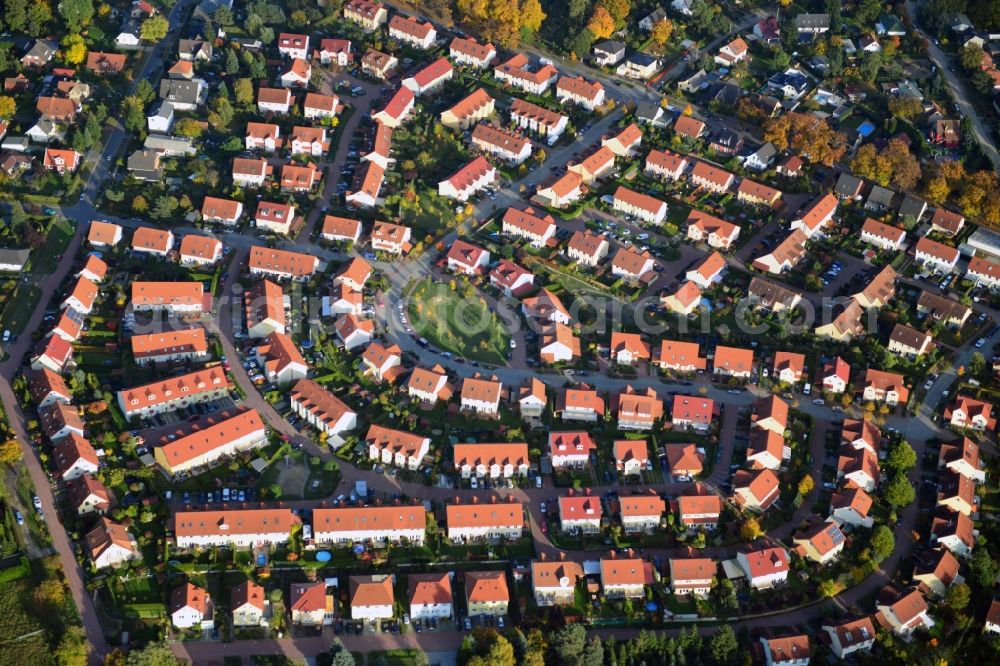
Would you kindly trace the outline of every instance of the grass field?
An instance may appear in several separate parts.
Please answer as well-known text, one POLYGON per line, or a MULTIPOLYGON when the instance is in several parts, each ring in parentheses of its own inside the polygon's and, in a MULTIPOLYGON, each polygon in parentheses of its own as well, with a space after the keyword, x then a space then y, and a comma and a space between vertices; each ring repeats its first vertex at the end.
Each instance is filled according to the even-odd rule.
POLYGON ((459 356, 490 363, 501 364, 505 363, 510 338, 509 333, 482 298, 477 293, 468 298, 464 297, 460 287, 453 291, 448 284, 436 284, 427 278, 418 282, 411 292, 408 310, 412 326, 418 333, 440 349, 452 352, 459 356))
POLYGON ((49 274, 54 271, 58 263, 58 257, 62 256, 74 234, 74 228, 70 221, 65 219, 56 219, 49 226, 46 232, 46 241, 43 247, 32 252, 31 267, 31 272, 37 274, 49 274))
POLYGON ((41 297, 41 289, 33 285, 20 282, 7 302, 0 317, 0 329, 9 330, 15 334, 20 334, 24 329, 34 309, 41 297))

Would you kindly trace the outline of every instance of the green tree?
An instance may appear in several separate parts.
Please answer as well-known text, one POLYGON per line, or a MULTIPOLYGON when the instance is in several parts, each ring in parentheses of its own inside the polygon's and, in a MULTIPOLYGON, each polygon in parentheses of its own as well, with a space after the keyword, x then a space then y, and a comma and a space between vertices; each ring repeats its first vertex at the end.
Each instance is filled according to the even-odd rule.
POLYGON ((945 603, 952 609, 956 611, 960 611, 964 609, 968 606, 971 596, 971 588, 965 583, 959 583, 951 586, 947 591, 945 595, 945 603))
POLYGON ((78 32, 92 20, 94 13, 94 8, 92 0, 60 0, 58 7, 58 12, 65 22, 68 30, 72 32, 78 32))
POLYGON ((61 666, 86 666, 90 649, 83 628, 76 626, 71 626, 65 629, 55 652, 56 661, 61 666))
POLYGON ((973 43, 960 49, 959 54, 959 61, 964 70, 975 71, 980 70, 983 60, 985 54, 983 48, 973 43))
POLYGON ((239 62, 235 52, 230 48, 227 53, 225 65, 225 72, 229 75, 235 75, 239 70, 239 62))
POLYGON ((886 501, 894 508, 898 508, 906 506, 913 502, 915 498, 915 492, 913 486, 905 475, 900 473, 895 475, 889 483, 885 486, 884 494, 886 501))
POLYGON ((708 646, 708 654, 711 660, 716 664, 720 666, 726 666, 733 662, 739 647, 738 641, 736 636, 730 625, 725 624, 710 638, 708 646))
POLYGON ((870 544, 872 555, 872 560, 877 564, 879 564, 891 555, 895 547, 895 538, 891 529, 884 525, 879 525, 873 532, 871 537, 870 544))
POLYGON ((126 666, 182 666, 182 662, 175 656, 168 645, 161 643, 150 643, 140 650, 130 650, 126 660, 126 666))
POLYGON ((974 352, 970 360, 969 367, 970 375, 977 376, 983 375, 986 369, 986 363, 984 355, 978 351, 974 352))
POLYGON ((164 195, 157 198, 151 214, 154 218, 163 219, 169 217, 177 210, 179 203, 177 198, 169 195, 164 195))
POLYGON ((146 120, 143 103, 138 97, 130 96, 125 98, 123 106, 124 108, 124 117, 126 129, 132 132, 138 132, 144 129, 146 125, 146 120))
POLYGON ((212 109, 209 114, 208 119, 209 123, 219 130, 227 130, 235 115, 235 111, 231 103, 227 97, 220 95, 213 100, 212 109))
POLYGON ((339 637, 335 636, 328 650, 330 657, 330 666, 356 666, 356 660, 349 650, 346 649, 339 637))
POLYGON ((36 0, 28 7, 27 16, 27 29, 28 34, 34 37, 40 37, 46 30, 46 24, 52 20, 52 16, 51 9, 47 0, 36 0))
POLYGON ((549 641, 550 649, 556 663, 565 664, 579 664, 586 646, 586 632, 582 624, 572 624, 561 627, 551 634, 549 641))
POLYGON ((254 98, 254 87, 251 79, 247 78, 240 78, 235 81, 233 85, 233 91, 236 103, 242 106, 248 106, 253 104, 254 98))
POLYGON ((233 14, 231 9, 224 5, 218 7, 213 15, 213 20, 218 24, 224 26, 233 25, 233 14))
POLYGON ((603 666, 604 662, 604 648, 600 638, 596 636, 587 641, 580 662, 581 666, 603 666))
POLYGON ((1000 576, 1000 561, 994 560, 984 544, 979 544, 969 562, 970 580, 978 587, 984 589, 992 589, 998 576, 1000 576))
POLYGON ((23 32, 27 24, 27 16, 29 4, 28 0, 9 0, 5 1, 4 18, 9 29, 14 32, 23 32))
POLYGON ((166 36, 169 30, 169 22, 162 14, 157 14, 144 20, 140 27, 140 36, 142 40, 152 42, 160 41, 166 36))
POLYGON ((203 124, 192 118, 181 118, 176 124, 174 129, 176 134, 185 137, 195 139, 200 138, 204 131, 203 124))
POLYGON ((915 451, 909 443, 905 441, 901 441, 894 445, 890 450, 885 463, 886 466, 899 472, 904 472, 915 467, 917 460, 915 451))
POLYGON ((136 86, 134 94, 144 105, 148 104, 154 100, 157 96, 156 91, 148 80, 142 79, 136 86))

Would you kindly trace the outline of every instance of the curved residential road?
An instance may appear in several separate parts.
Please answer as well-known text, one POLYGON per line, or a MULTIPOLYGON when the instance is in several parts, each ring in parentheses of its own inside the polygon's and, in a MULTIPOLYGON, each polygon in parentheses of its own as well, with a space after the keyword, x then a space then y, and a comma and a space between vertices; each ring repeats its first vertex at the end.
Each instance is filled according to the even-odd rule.
POLYGON ((8 358, 0 366, 0 398, 9 423, 22 447, 22 457, 42 506, 46 523, 55 549, 58 554, 68 588, 79 611, 88 642, 92 647, 90 661, 94 664, 101 663, 108 647, 93 601, 85 585, 83 573, 75 557, 75 548, 60 519, 52 485, 31 442, 26 424, 28 419, 21 408, 10 382, 19 370, 22 360, 33 344, 32 332, 40 330, 46 306, 64 283, 83 238, 85 225, 77 222, 76 231, 64 254, 66 260, 60 262, 55 271, 40 282, 41 296, 19 339, 7 348, 8 358))
POLYGON ((978 142, 984 153, 992 162, 996 170, 1000 171, 1000 154, 993 139, 990 129, 982 120, 971 102, 965 83, 962 79, 961 75, 950 70, 953 66, 949 58, 939 47, 934 40, 917 27, 918 4, 912 0, 907 0, 905 4, 908 13, 914 26, 914 32, 925 40, 927 52, 943 76, 950 91, 957 103, 962 114, 970 119, 978 142))

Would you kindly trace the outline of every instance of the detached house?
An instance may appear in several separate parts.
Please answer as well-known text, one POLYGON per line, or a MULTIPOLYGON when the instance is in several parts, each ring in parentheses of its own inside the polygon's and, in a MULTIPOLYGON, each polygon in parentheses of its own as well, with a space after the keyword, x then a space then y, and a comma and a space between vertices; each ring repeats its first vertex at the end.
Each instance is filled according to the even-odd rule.
POLYGON ((975 256, 969 260, 966 277, 977 286, 983 286, 992 291, 997 291, 1000 287, 1000 263, 989 260, 983 257, 975 256))
POLYGON ((170 616, 172 625, 178 629, 189 629, 195 627, 203 629, 211 629, 214 623, 214 604, 207 592, 189 582, 172 591, 170 603, 170 616))
POLYGON ((485 615, 498 616, 506 615, 510 598, 506 573, 502 571, 467 571, 464 576, 468 615, 473 616, 485 615))
POLYGON ((591 534, 599 532, 603 513, 600 498, 587 495, 580 496, 562 496, 558 498, 560 525, 562 531, 568 533, 576 533, 591 534))
POLYGON ((713 421, 715 413, 715 404, 713 400, 699 396, 675 395, 673 399, 671 414, 672 424, 676 427, 690 428, 707 431, 710 427, 713 421))
POLYGON ((521 209, 509 207, 502 218, 502 233, 528 239, 533 247, 539 248, 545 246, 549 240, 555 237, 557 226, 551 215, 538 216, 533 208, 529 207, 521 209))
POLYGON ((434 618, 449 619, 453 614, 453 601, 450 572, 415 574, 408 574, 410 613, 411 619, 424 621, 434 618))
POLYGON ((723 67, 730 67, 749 58, 748 47, 747 43, 741 38, 738 37, 720 48, 719 52, 715 55, 714 59, 716 63, 723 67))
POLYGON ((923 594, 916 587, 900 591, 890 587, 885 587, 876 598, 877 610, 881 620, 898 636, 909 636, 919 628, 930 629, 935 623, 928 614, 928 607, 923 594))
POLYGON ((398 68, 398 60, 392 55, 373 49, 369 48, 361 59, 361 68, 364 73, 375 78, 385 80, 395 73, 398 68))
POLYGON ((993 431, 996 427, 996 418, 991 415, 993 404, 964 395, 958 395, 953 403, 945 409, 944 417, 953 428, 965 428, 976 431, 993 431))
POLYGON ((739 236, 741 227, 693 208, 686 221, 687 227, 687 237, 696 242, 704 241, 711 247, 723 250, 729 249, 739 236))
POLYGON ((394 601, 393 576, 384 574, 375 575, 349 576, 349 599, 351 611, 351 617, 355 619, 376 621, 380 619, 392 618, 394 614, 394 601))
POLYGON ((286 88, 275 88, 259 87, 257 95, 257 104, 258 112, 262 114, 273 113, 282 114, 287 114, 294 100, 293 96, 290 90, 286 88))
POLYGON ((577 580, 584 576, 584 570, 579 563, 571 561, 555 561, 533 560, 531 564, 531 579, 536 605, 542 607, 561 605, 571 605, 574 601, 577 580))
POLYGON ((344 18, 359 25, 367 31, 374 31, 387 22, 388 18, 388 11, 385 6, 378 2, 373 2, 370 0, 348 0, 345 4, 343 10, 344 18))
POLYGON ((838 556, 843 550, 846 540, 844 534, 835 522, 812 521, 795 533, 793 540, 797 548, 802 556, 819 564, 825 564, 838 556))
POLYGON ((715 581, 718 565, 715 560, 708 558, 671 558, 669 562, 670 580, 670 586, 673 593, 678 596, 693 596, 701 598, 707 597, 715 581))
POLYGON ((787 550, 778 546, 765 546, 761 547, 749 546, 739 551, 736 558, 739 566, 742 570, 751 588, 759 590, 771 588, 786 583, 790 568, 790 560, 787 550))
POLYGON ((499 414, 499 404, 502 391, 502 384, 496 375, 488 378, 478 373, 463 380, 461 394, 461 409, 475 412, 480 415, 495 416, 499 414))
MULTIPOLYGON (((593 422, 603 417, 605 409, 605 403, 596 390, 583 383, 573 386, 564 388, 558 393, 555 411, 556 415, 565 421, 584 421, 593 422)), ((568 436, 576 433, 564 433, 568 436)), ((585 460, 575 462, 585 463, 585 460)))
POLYGON ((449 385, 447 372, 442 366, 437 365, 429 369, 418 367, 413 370, 406 384, 407 394, 411 397, 431 405, 435 404, 439 399, 447 401, 452 396, 452 391, 449 385))
POLYGON ((594 234, 589 231, 576 231, 573 235, 567 245, 566 254, 571 259, 582 265, 594 267, 608 254, 611 245, 604 236, 594 234))
POLYGON ((739 507, 745 510, 756 512, 764 512, 776 502, 780 494, 779 480, 775 472, 769 469, 764 469, 757 471, 739 470, 732 476, 733 498, 739 507))
POLYGON ((446 256, 448 270, 455 273, 469 275, 481 274, 490 261, 490 252, 461 240, 456 240, 451 246, 446 256))
POLYGON ((753 368, 753 350, 742 349, 718 345, 715 349, 715 355, 713 363, 713 373, 742 378, 749 378, 753 368))
POLYGON ((858 389, 864 401, 884 402, 890 406, 895 406, 901 403, 905 404, 910 396, 908 390, 904 383, 904 377, 896 373, 882 371, 869 368, 865 373, 858 389))
POLYGON ((700 160, 695 162, 691 174, 691 181, 694 185, 716 193, 723 193, 729 190, 735 181, 735 176, 729 172, 700 160))
POLYGON ((559 470, 572 468, 581 469, 589 464, 591 454, 597 450, 597 444, 587 432, 578 431, 576 432, 550 432, 548 437, 549 451, 553 468, 559 470))
POLYGON ((622 247, 616 253, 611 263, 611 274, 631 281, 642 282, 650 281, 655 275, 654 271, 656 263, 652 255, 647 251, 637 252, 627 247, 622 247))

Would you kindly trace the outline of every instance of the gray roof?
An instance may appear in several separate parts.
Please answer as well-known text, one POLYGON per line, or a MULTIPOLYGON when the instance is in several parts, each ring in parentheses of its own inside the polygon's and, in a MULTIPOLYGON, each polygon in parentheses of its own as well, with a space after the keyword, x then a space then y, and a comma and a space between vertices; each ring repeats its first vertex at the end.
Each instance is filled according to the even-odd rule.
POLYGON ((205 41, 201 39, 181 39, 178 43, 178 54, 193 56, 200 52, 204 52, 210 59, 213 51, 211 43, 205 41))
POLYGON ((160 165, 160 153, 152 150, 136 150, 128 159, 127 168, 132 176, 146 180, 161 180, 164 171, 160 165))
POLYGON ((659 61, 657 57, 652 55, 640 52, 637 52, 627 57, 628 61, 642 67, 646 67, 659 61))
POLYGON ((172 117, 174 113, 173 105, 169 102, 163 99, 157 99, 154 103, 149 112, 147 117, 151 118, 155 117, 168 118, 172 117))
POLYGON ((926 211, 928 204, 923 200, 917 197, 910 195, 906 195, 901 204, 898 213, 900 217, 910 217, 917 221, 926 211))
POLYGON ((25 54, 22 58, 35 58, 47 61, 53 57, 58 47, 57 45, 46 40, 36 40, 31 48, 25 54))
POLYGON ((866 201, 866 207, 875 206, 880 206, 887 209, 890 205, 895 194, 893 191, 878 185, 874 185, 866 201))
POLYGON ((22 249, 0 248, 0 264, 8 264, 23 267, 27 262, 30 256, 30 249, 22 249))
POLYGON ((626 48, 626 44, 624 42, 615 40, 606 40, 594 45, 593 48, 595 51, 599 51, 611 54, 614 54, 622 51, 626 48))
POLYGON ((796 15, 794 19, 794 24, 798 30, 812 30, 825 28, 829 30, 830 24, 830 16, 826 13, 805 13, 796 15))
POLYGON ((160 89, 159 94, 162 99, 175 102, 194 104, 200 103, 201 99, 201 94, 204 82, 200 79, 188 80, 162 79, 160 83, 160 89))
POLYGON ((169 136, 160 134, 149 134, 144 143, 144 148, 155 151, 178 152, 190 152, 194 150, 191 138, 169 136))
POLYGON ((834 189, 835 194, 842 196, 848 196, 852 197, 856 195, 862 184, 863 180, 845 172, 843 172, 838 179, 834 189))
POLYGON ((773 143, 767 142, 760 147, 753 153, 758 157, 756 158, 762 162, 767 163, 775 157, 777 153, 777 150, 773 143))
POLYGON ((652 122, 664 113, 662 107, 658 104, 651 102, 642 102, 637 106, 636 113, 636 118, 641 121, 652 122))

